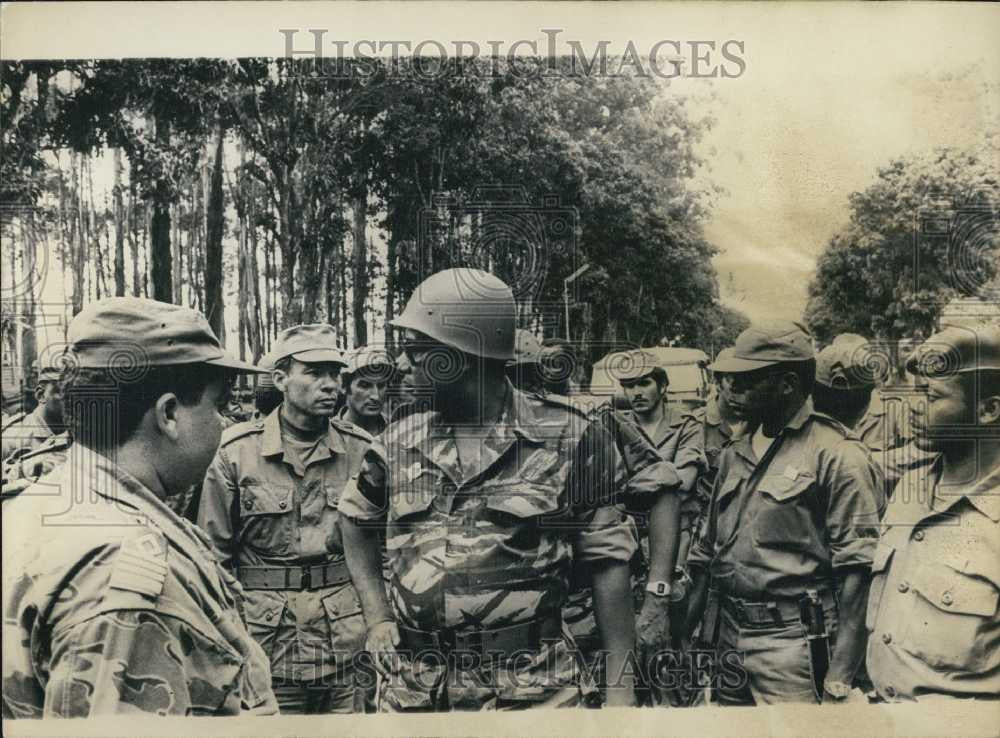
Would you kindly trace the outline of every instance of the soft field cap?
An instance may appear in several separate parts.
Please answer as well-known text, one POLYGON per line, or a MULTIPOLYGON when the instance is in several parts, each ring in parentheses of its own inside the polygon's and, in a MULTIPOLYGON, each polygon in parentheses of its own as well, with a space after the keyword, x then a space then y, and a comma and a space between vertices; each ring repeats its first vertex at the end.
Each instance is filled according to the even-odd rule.
POLYGON ((74 317, 68 328, 69 353, 77 367, 96 369, 114 367, 166 366, 197 363, 205 363, 245 373, 258 373, 260 369, 226 354, 203 314, 190 308, 138 297, 112 297, 90 304, 74 317))

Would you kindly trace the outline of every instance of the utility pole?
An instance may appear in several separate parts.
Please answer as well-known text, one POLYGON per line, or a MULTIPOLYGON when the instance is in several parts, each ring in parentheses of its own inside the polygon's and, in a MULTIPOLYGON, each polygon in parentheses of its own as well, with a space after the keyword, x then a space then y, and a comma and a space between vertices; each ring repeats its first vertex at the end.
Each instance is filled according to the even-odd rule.
POLYGON ((570 329, 569 304, 570 296, 570 292, 569 288, 571 283, 584 274, 590 267, 589 263, 586 263, 564 279, 564 300, 565 322, 565 336, 567 340, 571 340, 570 329))

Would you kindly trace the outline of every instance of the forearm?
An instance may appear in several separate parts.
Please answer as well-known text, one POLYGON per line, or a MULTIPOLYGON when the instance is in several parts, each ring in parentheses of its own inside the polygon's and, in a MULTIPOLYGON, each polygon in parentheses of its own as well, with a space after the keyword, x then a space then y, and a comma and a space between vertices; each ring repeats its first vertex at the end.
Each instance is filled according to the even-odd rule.
POLYGON ((352 581, 359 597, 366 623, 369 628, 376 623, 394 619, 387 598, 381 572, 382 556, 376 529, 362 527, 345 516, 341 516, 340 522, 346 560, 352 581))
POLYGON ((680 497, 674 489, 660 495, 650 510, 649 518, 650 566, 649 581, 670 581, 675 567, 680 531, 680 497))
POLYGON ((865 656, 867 634, 864 623, 869 584, 868 574, 859 570, 846 572, 842 577, 839 595, 839 608, 836 644, 832 654, 830 667, 827 678, 832 681, 839 681, 850 685, 865 656))
POLYGON ((612 562, 595 566, 593 575, 592 586, 595 617, 600 631, 604 648, 607 653, 607 673, 609 689, 617 689, 630 693, 634 688, 634 669, 626 669, 627 659, 635 644, 635 630, 629 567, 626 562, 612 562))

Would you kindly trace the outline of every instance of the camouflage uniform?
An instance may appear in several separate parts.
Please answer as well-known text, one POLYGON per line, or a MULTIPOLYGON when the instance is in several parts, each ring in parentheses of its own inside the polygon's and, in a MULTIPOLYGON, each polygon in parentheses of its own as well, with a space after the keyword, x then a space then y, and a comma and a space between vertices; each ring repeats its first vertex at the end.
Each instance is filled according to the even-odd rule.
POLYGON ((25 452, 17 452, 3 462, 2 475, 2 495, 12 496, 38 481, 40 477, 48 473, 65 462, 68 450, 73 443, 68 431, 51 437, 35 449, 25 452))
POLYGON ((55 434, 45 421, 42 412, 42 408, 38 407, 29 414, 19 414, 6 420, 0 430, 1 437, 0 442, 0 460, 6 461, 15 452, 24 452, 36 449, 55 434))
POLYGON ((177 518, 152 492, 105 457, 78 446, 71 451, 69 461, 42 481, 3 503, 3 717, 85 717, 93 715, 149 712, 162 715, 222 715, 251 710, 266 714, 277 712, 266 657, 242 625, 238 608, 239 586, 215 561, 205 536, 191 524, 177 518))
POLYGON ((341 492, 348 480, 357 473, 372 438, 355 426, 335 419, 303 468, 294 466, 282 436, 280 406, 264 419, 244 423, 225 429, 218 454, 207 472, 202 491, 198 522, 211 538, 223 563, 234 570, 244 586, 248 628, 269 655, 275 688, 284 712, 302 708, 295 694, 309 693, 305 709, 326 712, 353 712, 363 707, 364 688, 355 689, 352 659, 364 649, 365 629, 360 604, 344 563, 337 508, 341 492), (301 572, 304 566, 326 567, 327 584, 313 580, 311 589, 291 581, 286 588, 262 581, 287 572, 301 572))
MULTIPOLYGON (((620 454, 632 453, 628 445, 616 447, 599 424, 554 398, 523 394, 509 385, 500 419, 482 443, 483 461, 480 470, 461 470, 452 426, 443 425, 437 412, 418 412, 390 425, 366 456, 361 473, 341 496, 340 512, 356 521, 385 527, 391 570, 389 598, 401 636, 399 674, 380 683, 380 708, 384 711, 452 709, 515 709, 536 706, 563 706, 579 704, 579 665, 560 617, 573 565, 629 561, 637 548, 629 517, 610 504, 620 454), (459 651, 468 633, 472 662, 410 658, 438 641, 437 654, 452 640, 459 651), (522 652, 523 659, 490 658, 488 652, 522 652)), ((638 494, 661 492, 662 465, 651 451, 636 467, 629 487, 638 494)))

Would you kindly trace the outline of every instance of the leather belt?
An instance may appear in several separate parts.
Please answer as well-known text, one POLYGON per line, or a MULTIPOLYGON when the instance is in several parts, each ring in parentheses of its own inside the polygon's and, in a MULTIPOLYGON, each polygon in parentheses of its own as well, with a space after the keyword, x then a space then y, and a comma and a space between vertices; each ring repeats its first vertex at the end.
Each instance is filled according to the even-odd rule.
POLYGON ((455 651, 477 653, 484 657, 498 655, 508 657, 520 651, 540 651, 543 640, 562 639, 562 621, 560 616, 551 615, 529 621, 500 628, 464 631, 449 629, 426 631, 397 624, 402 648, 416 654, 422 651, 433 651, 445 654, 455 651))
POLYGON ((244 588, 251 590, 288 590, 297 591, 321 589, 349 581, 349 574, 345 561, 313 565, 291 566, 238 566, 237 576, 244 588))
MULTIPOLYGON (((782 598, 769 601, 751 601, 726 595, 714 589, 712 593, 717 597, 722 609, 728 613, 742 626, 750 626, 773 625, 782 626, 799 623, 801 619, 800 598, 782 598)), ((824 609, 836 607, 836 598, 831 590, 818 590, 824 609)))

